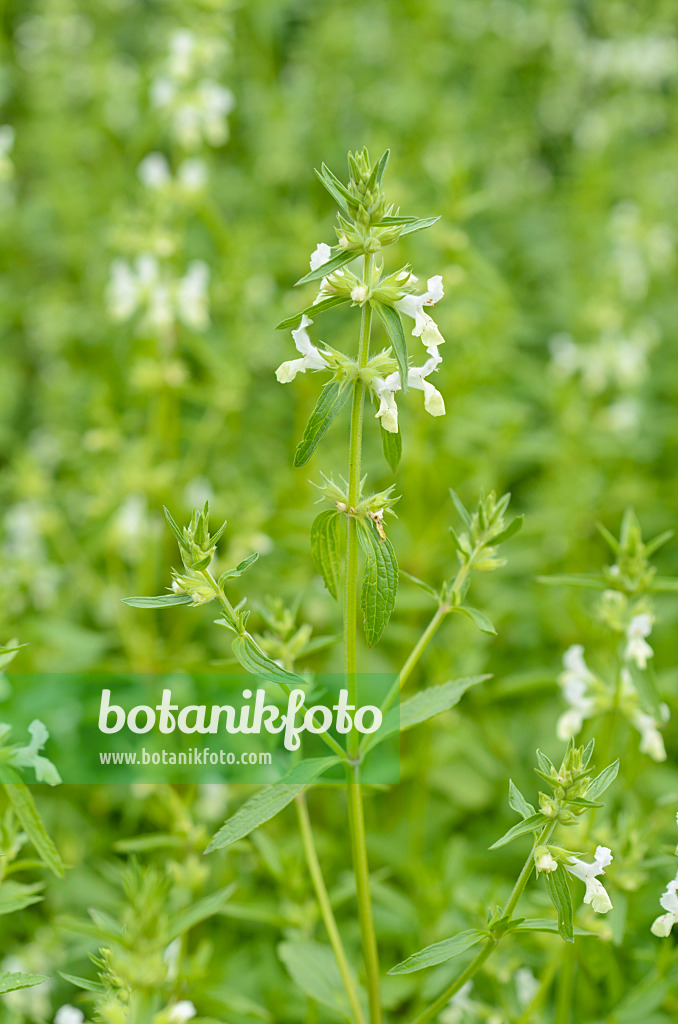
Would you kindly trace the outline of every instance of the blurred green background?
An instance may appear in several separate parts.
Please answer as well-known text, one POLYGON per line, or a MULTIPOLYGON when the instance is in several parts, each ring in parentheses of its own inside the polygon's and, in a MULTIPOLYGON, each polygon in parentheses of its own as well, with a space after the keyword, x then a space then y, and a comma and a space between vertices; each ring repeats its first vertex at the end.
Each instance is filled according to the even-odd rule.
MULTIPOLYGON (((678 49, 673 1, 467 0, 307 2, 163 0, 5 0, 0 19, 0 176, 0 573, 0 636, 28 643, 13 668, 51 670, 204 668, 229 658, 228 636, 213 627, 210 609, 140 612, 120 604, 123 595, 162 593, 177 552, 160 510, 165 503, 179 521, 208 496, 215 520, 229 518, 224 567, 257 549, 262 556, 237 593, 255 601, 269 595, 301 600, 303 617, 321 634, 335 634, 340 618, 309 562, 308 535, 320 472, 344 471, 347 416, 304 470, 291 469, 293 452, 320 386, 312 373, 282 387, 274 369, 294 354, 290 334, 274 325, 313 299, 313 290, 291 290, 319 240, 332 243, 334 210, 312 170, 324 161, 342 178, 347 149, 391 150, 387 194, 407 214, 442 215, 434 229, 400 241, 397 256, 422 279, 442 273, 446 295, 434 312, 446 341, 436 385, 446 398, 446 417, 424 416, 419 394, 400 401, 405 454, 396 478, 399 518, 391 533, 403 568, 437 584, 456 564, 446 528, 455 521, 449 486, 471 505, 481 487, 513 492, 512 510, 526 513, 525 529, 510 545, 508 566, 474 591, 473 603, 487 610, 500 635, 490 640, 456 617, 436 639, 419 679, 434 682, 475 671, 492 671, 496 679, 464 706, 464 731, 441 727, 404 765, 416 782, 390 798, 401 823, 377 822, 371 850, 405 878, 425 920, 440 912, 472 845, 499 834, 486 815, 505 803, 506 770, 528 779, 535 744, 552 751, 560 702, 555 682, 564 646, 600 639, 586 596, 537 584, 538 573, 591 570, 610 560, 595 528, 598 519, 615 533, 625 507, 634 506, 647 537, 676 525, 676 320, 678 49), (142 311, 116 319, 110 269, 151 254, 168 281, 182 280, 193 260, 209 267, 208 314, 154 327, 142 311), (182 120, 176 93, 212 82, 210 123, 191 138, 195 117, 182 120), (148 154, 163 154, 173 176, 189 158, 200 187, 150 182, 148 154), (419 823, 393 863, 404 816, 416 811, 419 823), (453 824, 479 839, 447 838, 453 824)), ((392 624, 369 667, 397 667, 416 640, 429 612, 422 594, 403 582, 392 624)), ((678 600, 663 596, 653 641, 663 694, 675 693, 673 626, 678 600)), ((392 903, 381 916, 382 933, 411 950, 417 915, 392 903)), ((353 351, 356 319, 329 313, 322 318, 322 340, 353 351)), ((376 487, 392 483, 368 417, 366 467, 376 487)), ((678 793, 676 770, 662 766, 648 786, 654 796, 678 793)), ((678 571, 678 547, 673 543, 657 558, 663 576, 678 571)), ((607 966, 607 984, 619 996, 627 968, 607 966)), ((337 667, 338 647, 315 657, 315 664, 337 667)), ((105 798, 98 827, 102 850, 110 819, 105 798)), ((513 872, 488 857, 474 868, 513 872)), ((467 898, 490 898, 486 880, 467 898)))

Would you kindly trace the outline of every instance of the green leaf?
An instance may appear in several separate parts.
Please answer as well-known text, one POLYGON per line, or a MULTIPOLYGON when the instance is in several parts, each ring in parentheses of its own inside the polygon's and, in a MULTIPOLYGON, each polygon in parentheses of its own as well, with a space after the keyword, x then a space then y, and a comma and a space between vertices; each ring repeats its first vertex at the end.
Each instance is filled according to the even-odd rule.
POLYGON ((243 838, 259 826, 273 818, 312 782, 330 768, 338 763, 338 757, 305 759, 296 765, 278 782, 258 792, 239 809, 222 827, 214 836, 207 848, 206 853, 225 848, 243 838))
POLYGON ((344 250, 321 266, 311 271, 295 283, 296 287, 322 278, 333 273, 358 257, 360 253, 353 250, 344 250))
MULTIPOLYGON (((516 924, 514 931, 539 932, 556 932, 559 930, 557 921, 542 919, 525 919, 516 924)), ((596 934, 575 926, 572 933, 576 936, 590 936, 596 934)))
POLYGON ((382 450, 385 458, 391 470, 395 473, 398 467, 402 454, 402 436, 399 429, 396 434, 386 430, 381 425, 381 432, 382 450))
POLYGON ((184 536, 183 532, 174 519, 169 510, 166 506, 162 506, 166 520, 180 547, 186 551, 190 550, 189 545, 184 536))
POLYGON ((408 356, 406 339, 400 315, 397 310, 393 307, 375 300, 371 300, 372 307, 383 323, 400 370, 401 384, 403 393, 407 392, 408 378, 408 356))
POLYGON ((145 609, 167 607, 190 604, 193 603, 191 595, 186 594, 168 594, 150 597, 141 596, 137 597, 130 597, 122 599, 122 603, 132 607, 145 609))
POLYGON ((423 218, 418 218, 406 224, 401 233, 402 236, 429 228, 437 222, 440 218, 438 215, 433 217, 423 218))
POLYGON ((558 913, 558 931, 562 938, 573 943, 574 939, 573 912, 571 895, 566 875, 566 871, 561 868, 555 871, 543 873, 547 890, 552 902, 558 913))
POLYGON ((9 880, 0 883, 0 915, 12 913, 26 908, 42 900, 41 890, 44 888, 42 883, 36 883, 28 885, 9 880))
POLYGON ((60 878, 64 877, 64 866, 56 847, 46 830, 29 789, 22 781, 20 775, 12 768, 3 764, 0 768, 0 781, 3 785, 14 812, 44 865, 60 878))
POLYGON ((346 188, 324 163, 321 163, 321 170, 315 169, 316 174, 323 185, 344 212, 348 212, 348 208, 347 199, 353 199, 346 188))
POLYGON ((0 994, 4 994, 21 989, 30 987, 41 984, 48 980, 47 976, 33 973, 13 972, 0 971, 0 994))
POLYGON ((228 886, 206 896, 173 916, 171 927, 167 936, 170 941, 186 932, 197 924, 220 912, 237 887, 235 882, 228 886))
POLYGON ((618 773, 620 764, 619 759, 617 759, 603 770, 591 783, 586 792, 587 798, 591 800, 595 800, 604 793, 604 792, 612 783, 616 778, 618 773))
POLYGON ((519 515, 514 518, 504 530, 497 535, 493 537, 491 542, 493 546, 499 545, 511 538, 520 531, 524 523, 524 515, 519 515))
POLYGON ((386 149, 382 155, 375 169, 374 176, 376 186, 380 186, 390 157, 390 150, 386 149))
POLYGON ((307 307, 298 313, 293 315, 278 323, 275 329, 279 330, 296 328, 304 315, 313 316, 335 307, 349 302, 349 298, 345 296, 335 295, 331 295, 307 307))
POLYGON ((526 818, 521 822, 511 828, 498 840, 489 847, 490 850, 498 848, 527 833, 533 833, 542 828, 546 822, 545 817, 540 813, 535 813, 526 818))
POLYGON ((536 577, 537 582, 549 585, 560 585, 577 587, 604 591, 608 585, 601 576, 592 574, 555 574, 547 576, 540 575, 536 577))
POLYGON ((373 734, 374 742, 366 744, 366 749, 371 749, 378 744, 394 735, 408 730, 454 707, 469 689, 490 678, 490 675, 478 675, 449 681, 443 684, 427 688, 415 694, 400 705, 389 709, 384 716, 381 727, 373 734))
POLYGON ((355 1018, 349 1006, 344 987, 333 952, 329 946, 311 941, 285 941, 278 946, 278 953, 295 985, 311 999, 354 1024, 355 1018))
POLYGON ((310 532, 311 553, 314 565, 321 576, 330 594, 336 599, 342 576, 342 561, 341 557, 342 549, 342 514, 332 509, 327 509, 320 513, 313 521, 310 532))
POLYGON ((103 994, 105 991, 105 987, 103 984, 62 972, 58 972, 64 980, 78 988, 97 994, 103 994))
POLYGON ((237 636, 232 643, 232 649, 239 663, 250 673, 266 678, 279 684, 288 689, 304 685, 304 681, 301 677, 282 668, 264 654, 252 639, 248 636, 237 636))
POLYGON ((405 974, 410 973, 445 962, 457 956, 478 943, 487 938, 487 933, 476 929, 470 929, 450 938, 425 947, 388 971, 388 975, 405 974))
POLYGON ((398 567, 395 552, 388 538, 382 540, 374 526, 364 520, 358 520, 358 537, 366 559, 362 582, 361 601, 366 639, 369 647, 373 647, 380 639, 389 620, 395 604, 398 584, 398 567))
POLYGON ((434 587, 409 573, 401 568, 399 574, 407 579, 417 587, 423 590, 438 602, 440 602, 441 598, 439 593, 434 587))
POLYGON ((509 779, 509 806, 518 813, 519 813, 524 820, 537 814, 535 809, 524 797, 520 791, 515 785, 511 779, 509 779))
POLYGON ((449 487, 449 491, 456 509, 466 528, 470 530, 472 523, 471 517, 459 497, 453 489, 449 487))
POLYGON ((305 429, 301 440, 296 450, 293 465, 298 468, 306 464, 309 460, 315 449, 327 432, 330 426, 348 400, 352 393, 352 388, 345 383, 330 381, 324 386, 314 410, 305 429))
POLYGON ((486 634, 492 635, 496 635, 496 630, 491 621, 485 613, 469 605, 459 605, 452 610, 462 613, 472 620, 479 630, 486 634))
POLYGON ((258 560, 259 554, 255 552, 239 563, 235 568, 227 570, 221 574, 218 580, 219 587, 221 587, 226 580, 230 578, 238 577, 244 573, 248 568, 258 560))

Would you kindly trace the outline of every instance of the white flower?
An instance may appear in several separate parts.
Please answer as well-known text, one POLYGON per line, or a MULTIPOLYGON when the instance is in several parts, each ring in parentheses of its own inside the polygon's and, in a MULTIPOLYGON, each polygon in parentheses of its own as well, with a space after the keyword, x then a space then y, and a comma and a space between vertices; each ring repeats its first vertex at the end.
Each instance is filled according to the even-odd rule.
POLYGON ((158 152, 154 152, 147 155, 141 162, 137 170, 137 173, 142 183, 147 187, 153 189, 159 189, 168 184, 171 180, 171 176, 169 164, 164 154, 158 152))
POLYGON ((398 311, 414 319, 415 323, 412 334, 421 338, 423 343, 431 355, 437 355, 437 347, 445 341, 432 318, 425 312, 423 307, 438 302, 444 295, 442 283, 442 277, 438 275, 427 280, 427 291, 420 295, 405 294, 395 302, 395 306, 398 311))
POLYGON ((595 700, 588 695, 589 684, 595 680, 584 659, 584 649, 582 645, 576 644, 568 648, 563 655, 564 671, 557 678, 563 690, 563 695, 570 707, 560 716, 556 728, 558 738, 565 741, 580 731, 585 719, 593 714, 595 707, 595 700))
POLYGON ((210 276, 209 266, 204 261, 195 260, 189 264, 186 275, 178 283, 176 291, 176 303, 179 319, 187 326, 197 330, 203 330, 208 327, 210 322, 208 304, 207 288, 210 276))
POLYGON ((658 937, 667 937, 670 933, 674 924, 678 921, 678 876, 668 884, 664 893, 660 898, 660 904, 666 913, 656 918, 651 927, 651 932, 658 937))
POLYGON ((187 29, 177 29, 171 36, 169 42, 169 51, 168 68, 171 75, 177 79, 189 78, 193 71, 193 56, 196 49, 196 38, 193 32, 187 29))
POLYGON ((352 288, 350 295, 351 298, 354 303, 361 304, 365 302, 369 295, 368 289, 362 284, 357 284, 352 288))
POLYGON ((196 1015, 196 1010, 194 1004, 186 999, 178 1003, 170 1010, 169 1019, 173 1024, 184 1024, 196 1015))
POLYGON ((588 863, 577 858, 572 858, 571 862, 564 865, 567 871, 584 882, 586 886, 584 904, 591 904, 594 912, 605 914, 613 907, 606 891, 597 876, 604 874, 604 869, 611 863, 613 858, 609 848, 598 846, 595 852, 593 863, 588 863))
POLYGON ((308 316, 303 314, 299 327, 291 332, 297 349, 301 354, 303 358, 288 361, 280 365, 276 371, 277 380, 281 383, 287 383, 293 380, 299 372, 303 373, 308 369, 322 369, 328 366, 327 362, 318 350, 312 343, 308 334, 307 329, 313 322, 308 316))
POLYGON ((65 1004, 58 1009, 54 1018, 54 1024, 84 1024, 85 1018, 84 1014, 80 1009, 76 1008, 69 1004, 65 1004))
POLYGON ((658 762, 666 760, 666 752, 662 736, 653 717, 641 711, 636 711, 631 718, 631 724, 641 733, 640 751, 650 756, 653 760, 658 762))
MULTIPOLYGON (((377 376, 373 378, 372 387, 380 402, 380 407, 376 414, 385 430, 392 433, 398 433, 398 412, 395 400, 395 393, 401 389, 400 373, 395 371, 383 379, 377 376)), ((433 416, 445 415, 445 407, 443 397, 430 382, 424 379, 435 371, 442 360, 436 351, 423 367, 409 368, 407 382, 409 387, 424 391, 424 409, 433 416)))
POLYGON ((625 659, 635 662, 639 669, 645 669, 649 658, 653 657, 654 651, 645 639, 652 632, 652 618, 646 612, 633 617, 626 631, 627 643, 624 654, 625 659))
POLYGON ((544 848, 535 858, 535 862, 536 870, 541 873, 551 873, 558 869, 558 862, 553 858, 548 849, 544 848))
POLYGON ((326 264, 331 259, 332 255, 331 247, 328 244, 320 242, 310 257, 310 269, 313 271, 326 264))

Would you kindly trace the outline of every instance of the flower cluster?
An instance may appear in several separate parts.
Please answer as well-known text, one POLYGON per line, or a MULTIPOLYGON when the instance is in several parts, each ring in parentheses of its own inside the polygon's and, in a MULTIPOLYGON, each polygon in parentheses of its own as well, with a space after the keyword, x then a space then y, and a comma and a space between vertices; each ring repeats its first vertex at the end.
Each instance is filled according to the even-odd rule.
POLYGON ((222 146, 229 137, 228 116, 236 105, 233 93, 205 71, 211 67, 216 67, 223 56, 223 47, 215 40, 201 38, 187 29, 179 29, 172 34, 169 43, 169 52, 161 74, 153 82, 151 88, 151 104, 167 118, 173 136, 184 149, 194 150, 204 143, 213 146, 222 146))
POLYGON ((111 317, 118 321, 127 321, 141 313, 141 328, 162 335, 171 335, 178 321, 187 327, 199 331, 205 330, 210 324, 207 290, 210 276, 209 267, 203 261, 197 260, 192 261, 183 277, 172 277, 167 268, 162 266, 155 255, 144 252, 131 264, 121 258, 112 262, 107 295, 107 305, 111 317))
POLYGON ((164 193, 171 190, 175 193, 192 195, 201 191, 207 183, 207 165, 203 160, 197 157, 190 157, 185 159, 180 163, 173 177, 170 165, 165 155, 159 152, 151 152, 141 162, 137 171, 140 181, 149 189, 164 193))
POLYGON ((293 325, 292 336, 302 358, 283 362, 276 371, 278 382, 287 383, 306 370, 331 370, 338 381, 362 380, 377 406, 376 416, 386 433, 399 434, 398 413, 395 394, 409 387, 423 392, 425 410, 435 417, 446 413, 443 397, 428 378, 437 371, 442 360, 439 349, 445 340, 428 310, 444 296, 442 276, 428 278, 426 291, 417 292, 417 279, 408 266, 385 276, 381 250, 403 234, 427 227, 435 220, 400 216, 385 200, 380 181, 388 158, 387 152, 376 165, 371 165, 367 152, 349 155, 350 180, 345 187, 324 165, 318 176, 339 205, 336 245, 319 242, 309 259, 310 272, 299 283, 319 279, 319 289, 313 302, 302 313, 278 326, 293 325), (386 328, 392 348, 370 359, 364 350, 361 362, 344 357, 342 366, 341 354, 320 349, 312 343, 308 331, 316 314, 345 303, 368 308, 386 328), (402 318, 414 320, 411 335, 421 340, 428 356, 422 365, 410 365, 402 318))
POLYGON ((558 869, 560 855, 563 866, 567 872, 585 883, 584 904, 590 904, 595 912, 603 914, 612 909, 612 904, 606 891, 598 876, 602 875, 613 859, 610 848, 600 846, 596 848, 593 862, 589 863, 574 856, 545 846, 535 848, 534 859, 537 872, 550 874, 558 869))
POLYGON ((678 876, 668 883, 665 891, 660 898, 660 904, 665 912, 654 920, 651 926, 651 930, 653 934, 659 937, 666 937, 670 934, 673 927, 678 920, 678 876))

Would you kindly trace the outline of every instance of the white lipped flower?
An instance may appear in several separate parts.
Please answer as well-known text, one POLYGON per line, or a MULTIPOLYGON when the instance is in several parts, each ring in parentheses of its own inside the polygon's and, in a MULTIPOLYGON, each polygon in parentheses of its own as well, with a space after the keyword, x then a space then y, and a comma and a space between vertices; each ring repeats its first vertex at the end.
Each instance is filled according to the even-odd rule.
POLYGON ((581 730, 584 720, 592 715, 595 709, 595 701, 588 693, 590 683, 596 680, 586 664, 584 657, 584 647, 578 643, 570 646, 564 653, 563 658, 564 671, 558 676, 558 682, 562 688, 563 695, 570 708, 559 717, 555 732, 560 740, 567 741, 581 730))
POLYGON ((652 648, 646 640, 652 630, 652 616, 646 612, 633 616, 628 626, 626 633, 627 642, 624 654, 625 659, 634 662, 642 671, 646 668, 648 659, 653 657, 654 653, 652 648))
POLYGON ((593 863, 589 863, 574 857, 570 862, 564 865, 567 871, 585 883, 586 889, 584 900, 584 904, 590 904, 595 912, 603 914, 612 909, 612 904, 604 887, 597 876, 604 874, 604 870, 612 861, 613 857, 610 848, 598 846, 595 852, 593 863))
POLYGON ((651 932, 658 937, 668 937, 674 925, 678 920, 678 875, 676 878, 668 883, 666 890, 660 898, 660 905, 664 909, 665 913, 657 917, 651 926, 651 932))
MULTIPOLYGON (((426 378, 435 371, 442 360, 436 349, 424 366, 409 368, 407 381, 408 387, 424 391, 424 407, 429 414, 437 417, 445 414, 444 398, 426 378)), ((384 429, 391 433, 398 433, 398 412, 394 394, 401 389, 401 380, 399 371, 395 371, 384 378, 374 377, 372 385, 375 395, 380 399, 380 405, 376 415, 384 429)))
POLYGON ((137 169, 138 176, 143 185, 150 189, 160 189, 167 185, 171 180, 171 175, 169 163, 165 155, 159 152, 151 152, 140 163, 137 169))
POLYGON ((183 1024, 195 1017, 197 1012, 193 1003, 187 1000, 182 1000, 173 1006, 169 1013, 169 1020, 174 1024, 183 1024))
POLYGON ((538 873, 551 873, 558 869, 558 863, 545 846, 539 850, 535 850, 535 866, 538 873))
POLYGON ((302 358, 288 361, 280 365, 276 371, 276 378, 281 383, 290 383, 298 373, 304 373, 308 369, 323 369, 328 367, 328 363, 319 351, 312 343, 307 329, 313 322, 305 313, 301 319, 299 327, 291 331, 296 348, 301 354, 302 358))
POLYGON ((631 724, 637 729, 641 736, 640 751, 646 754, 657 762, 665 761, 667 756, 663 738, 653 717, 641 711, 637 711, 631 718, 631 724))
POLYGON ((179 319, 187 326, 198 331, 206 330, 210 323, 208 297, 208 285, 210 277, 210 268, 203 260, 195 260, 189 263, 186 274, 178 282, 176 288, 176 308, 179 319))
POLYGON ((181 87, 172 78, 160 76, 151 85, 151 104, 168 117, 174 135, 181 145, 188 149, 197 149, 204 141, 213 146, 221 146, 227 141, 229 133, 227 118, 235 106, 235 98, 230 89, 207 77, 189 88, 181 87))
MULTIPOLYGON (((414 319, 415 324, 411 334, 419 337, 431 355, 437 354, 437 347, 445 341, 437 326, 428 313, 424 311, 424 306, 433 305, 442 299, 444 294, 442 282, 442 276, 438 275, 427 280, 427 291, 420 295, 412 294, 405 294, 395 302, 395 308, 401 313, 414 319)), ((410 282, 416 281, 416 277, 410 276, 410 282)))
POLYGON ((54 1024, 84 1024, 85 1018, 84 1014, 80 1009, 76 1008, 69 1004, 65 1004, 58 1009, 54 1018, 54 1024))
POLYGON ((121 259, 113 260, 107 292, 107 306, 113 320, 125 321, 142 312, 144 326, 163 334, 172 328, 176 319, 193 330, 203 330, 209 326, 208 297, 209 267, 203 261, 195 260, 190 263, 184 276, 178 279, 172 279, 153 253, 144 253, 139 256, 132 265, 121 259))
POLYGON ((330 245, 320 242, 316 247, 310 258, 310 269, 313 271, 328 263, 332 256, 332 251, 330 245))

